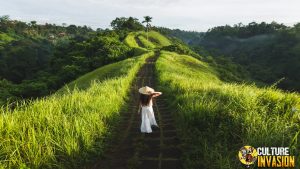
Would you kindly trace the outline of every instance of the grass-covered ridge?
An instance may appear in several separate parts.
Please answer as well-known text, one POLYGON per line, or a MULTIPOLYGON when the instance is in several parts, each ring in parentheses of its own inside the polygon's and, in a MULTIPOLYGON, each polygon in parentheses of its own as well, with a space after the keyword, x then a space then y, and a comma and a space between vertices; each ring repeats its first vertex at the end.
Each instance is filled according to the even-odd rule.
POLYGON ((62 93, 67 91, 71 89, 72 91, 74 88, 81 89, 85 89, 89 87, 91 87, 90 86, 94 80, 100 81, 104 81, 108 79, 114 78, 118 78, 122 76, 126 76, 128 74, 128 70, 135 65, 137 61, 138 62, 140 58, 138 57, 134 57, 125 60, 110 64, 99 68, 82 76, 66 85, 58 91, 58 93, 62 93))
POLYGON ((43 97, 55 92, 65 84, 70 82, 89 72, 94 70, 102 66, 117 62, 131 57, 140 55, 141 53, 134 54, 131 48, 126 45, 123 40, 130 31, 100 30, 96 31, 88 27, 76 26, 77 25, 62 26, 48 23, 46 24, 28 23, 11 19, 7 16, 0 16, 1 23, 0 30, 0 104, 10 103, 19 100, 43 97))
POLYGON ((164 36, 159 33, 155 31, 149 31, 148 34, 148 41, 147 38, 147 32, 141 31, 142 32, 138 32, 137 35, 138 38, 144 46, 150 48, 150 49, 159 48, 163 48, 161 47, 167 46, 172 44, 170 40, 164 36))
MULTIPOLYGON (((172 43, 167 37, 162 35, 159 33, 155 31, 149 31, 148 33, 148 37, 149 41, 156 45, 156 46, 161 47, 171 45, 172 43)), ((147 33, 145 32, 141 32, 141 34, 142 36, 147 37, 147 33)))
POLYGON ((229 169, 241 167, 237 157, 237 153, 240 148, 245 145, 251 145, 255 147, 262 146, 290 146, 292 154, 296 155, 298 161, 300 161, 299 153, 300 125, 300 98, 299 94, 293 93, 286 93, 274 88, 265 88, 261 89, 254 86, 222 82, 218 77, 214 69, 203 62, 197 60, 189 56, 168 52, 162 52, 156 64, 158 77, 161 89, 170 97, 169 99, 177 110, 175 115, 178 128, 181 129, 182 142, 184 143, 184 164, 185 168, 227 168, 229 169))
POLYGON ((129 47, 136 48, 146 48, 151 49, 160 48, 166 46, 168 46, 172 44, 170 40, 164 36, 159 33, 155 31, 149 31, 148 34, 148 41, 147 38, 147 32, 141 31, 137 32, 132 32, 128 35, 124 41, 125 41, 125 45, 126 43, 129 47))
POLYGON ((128 59, 115 64, 106 66, 86 75, 85 77, 78 79, 76 83, 80 88, 82 87, 86 90, 65 90, 61 93, 27 103, 18 105, 13 111, 5 107, 1 107, 0 112, 0 131, 1 135, 0 142, 0 168, 18 168, 26 166, 32 168, 76 168, 80 165, 92 155, 101 155, 105 147, 104 141, 108 137, 112 127, 118 118, 121 109, 127 96, 126 95, 133 80, 137 72, 147 58, 154 54, 151 52, 141 56, 128 59), (112 79, 110 74, 114 74, 112 79), (127 66, 124 66, 125 62, 127 66))
POLYGON ((126 45, 134 49, 134 50, 135 55, 141 54, 147 52, 147 49, 143 48, 143 46, 139 46, 142 44, 138 44, 137 40, 138 40, 136 36, 136 32, 132 32, 128 34, 125 39, 124 42, 126 45))

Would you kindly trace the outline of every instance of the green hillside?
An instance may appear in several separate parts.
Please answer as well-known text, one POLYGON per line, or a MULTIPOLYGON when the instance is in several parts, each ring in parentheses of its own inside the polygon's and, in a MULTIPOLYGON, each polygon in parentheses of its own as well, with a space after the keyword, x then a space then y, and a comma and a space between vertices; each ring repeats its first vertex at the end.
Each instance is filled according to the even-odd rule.
MULTIPOLYGON (((90 87, 93 81, 97 80, 98 81, 104 81, 108 79, 117 78, 119 78, 123 76, 127 76, 128 72, 129 69, 139 63, 141 59, 139 55, 138 57, 133 57, 128 59, 104 66, 97 69, 84 75, 64 86, 64 87, 57 91, 57 93, 63 93, 67 91, 68 90, 72 90, 75 88, 82 90, 82 89, 86 89, 90 87)), ((154 53, 150 52, 146 55, 148 56, 154 53)))
POLYGON ((248 71, 252 79, 270 85, 276 83, 279 88, 290 91, 300 91, 300 59, 299 55, 300 51, 300 23, 290 26, 274 22, 269 23, 263 22, 260 23, 252 22, 245 25, 241 23, 232 26, 228 25, 214 27, 204 33, 198 33, 199 36, 192 32, 188 32, 172 30, 168 30, 171 36, 175 36, 182 39, 202 55, 212 56, 216 59, 222 58, 226 58, 241 66, 248 71))
MULTIPOLYGON (((157 48, 162 48, 160 47, 171 45, 171 43, 168 38, 167 38, 159 33, 154 31, 149 31, 148 35, 148 39, 152 45, 157 48)), ((138 35, 146 39, 147 41, 147 33, 145 32, 139 32, 138 35)), ((144 45, 146 45, 145 43, 144 45)))
MULTIPOLYGON (((133 105, 126 105, 129 98, 128 92, 137 74, 148 58, 157 56, 155 76, 148 79, 155 79, 159 90, 163 92, 164 97, 171 106, 167 107, 172 112, 175 119, 176 128, 180 135, 181 148, 183 152, 182 160, 185 168, 190 169, 197 168, 240 168, 241 166, 236 156, 239 149, 244 145, 259 146, 276 146, 280 147, 289 146, 292 154, 297 156, 299 162, 300 116, 300 93, 289 93, 278 89, 274 86, 263 88, 242 83, 225 82, 220 77, 227 74, 220 74, 217 68, 208 63, 184 44, 154 31, 147 33, 140 30, 141 25, 135 25, 138 29, 134 31, 122 30, 124 25, 118 23, 125 18, 121 18, 113 22, 116 30, 92 34, 89 38, 76 43, 76 48, 68 47, 67 58, 72 58, 71 61, 62 59, 65 53, 60 53, 55 63, 67 70, 78 68, 85 69, 86 63, 95 69, 88 69, 89 73, 80 76, 71 70, 72 80, 55 93, 49 96, 30 101, 19 102, 15 105, 5 105, 0 108, 0 168, 76 168, 81 167, 97 158, 103 157, 106 150, 111 143, 112 133, 125 132, 114 128, 119 120, 122 111, 133 105)), ((135 145, 137 150, 143 145, 135 145)), ((64 75, 63 71, 60 75, 64 75)))
POLYGON ((229 169, 241 167, 236 156, 239 148, 245 145, 250 145, 255 147, 264 146, 278 146, 276 147, 290 146, 291 154, 298 155, 298 161, 300 160, 299 151, 300 126, 299 125, 300 116, 299 112, 300 106, 300 95, 297 93, 287 93, 271 87, 261 89, 251 85, 230 83, 226 83, 219 80, 218 75, 215 70, 206 63, 186 55, 180 55, 175 53, 162 51, 160 56, 156 64, 158 78, 160 82, 160 89, 168 95, 170 104, 174 106, 176 111, 175 115, 178 128, 181 132, 181 138, 184 144, 184 164, 185 168, 227 168, 229 169))
MULTIPOLYGON (((135 56, 143 54, 146 51, 136 53, 134 49, 124 43, 124 38, 133 30, 104 30, 100 29, 94 30, 86 26, 48 24, 37 24, 36 20, 29 23, 11 19, 7 16, 0 16, 0 105, 7 103, 11 103, 19 100, 36 98, 46 96, 56 91, 66 84, 76 79, 85 74, 105 65, 123 60, 135 56)), ((125 21, 129 24, 136 24, 129 21, 125 21)), ((143 25, 138 30, 144 30, 143 25)))
POLYGON ((166 37, 157 32, 153 31, 149 31, 148 36, 148 41, 147 38, 147 33, 143 31, 138 31, 140 32, 132 32, 128 34, 124 41, 127 45, 135 49, 135 54, 139 54, 144 52, 148 50, 146 49, 151 49, 160 48, 171 45, 171 44, 170 40, 166 37))
POLYGON ((1 107, 0 112, 0 131, 1 135, 0 146, 1 153, 0 168, 17 168, 26 166, 32 168, 76 168, 92 156, 101 155, 105 147, 105 140, 107 140, 114 124, 118 121, 118 117, 121 110, 127 97, 128 90, 136 73, 147 58, 154 54, 150 52, 149 53, 122 61, 114 64, 105 66, 83 76, 70 84, 68 90, 66 87, 57 94, 44 98, 17 105, 12 111, 7 107, 1 107), (79 88, 74 88, 75 84, 79 88))

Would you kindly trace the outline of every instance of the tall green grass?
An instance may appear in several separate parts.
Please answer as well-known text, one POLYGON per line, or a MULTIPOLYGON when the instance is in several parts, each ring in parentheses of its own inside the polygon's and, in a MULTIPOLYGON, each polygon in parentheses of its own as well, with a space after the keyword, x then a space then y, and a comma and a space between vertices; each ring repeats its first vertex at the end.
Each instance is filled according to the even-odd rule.
POLYGON ((137 32, 132 32, 130 33, 126 36, 126 37, 124 41, 126 45, 130 46, 128 47, 136 48, 140 47, 136 41, 135 39, 136 33, 137 32))
MULTIPOLYGON (((170 40, 164 36, 159 33, 155 31, 149 31, 148 33, 148 37, 149 41, 157 47, 160 48, 164 46, 168 46, 172 44, 170 40)), ((147 33, 143 31, 144 32, 139 32, 139 34, 146 38, 147 37, 147 33)))
POLYGON ((145 59, 154 54, 151 52, 141 56, 132 58, 110 65, 101 68, 81 78, 70 84, 72 89, 65 88, 60 92, 51 96, 26 103, 20 103, 13 111, 6 107, 1 107, 0 112, 0 168, 24 168, 28 167, 33 168, 77 168, 81 165, 93 155, 101 156, 106 146, 105 141, 109 138, 111 130, 117 120, 126 99, 130 85, 140 67, 145 63, 145 59), (103 79, 109 74, 114 74, 114 76, 109 78, 103 79), (74 87, 76 83, 81 89, 74 87))
POLYGON ((149 49, 153 49, 156 48, 156 45, 151 42, 152 41, 147 40, 144 36, 140 35, 137 36, 137 37, 144 47, 145 48, 149 49))
POLYGON ((108 79, 122 77, 120 76, 125 76, 128 74, 128 70, 138 62, 139 57, 133 57, 133 59, 127 59, 119 62, 113 63, 97 69, 88 73, 83 76, 82 76, 66 85, 57 92, 58 93, 63 93, 67 91, 68 90, 72 90, 75 88, 82 89, 86 89, 90 87, 92 81, 96 80, 100 81, 104 81, 108 79))
POLYGON ((129 33, 127 37, 125 38, 124 42, 129 46, 136 49, 138 51, 142 51, 147 49, 145 48, 151 49, 160 48, 166 46, 171 45, 171 42, 164 36, 157 32, 153 31, 149 31, 148 36, 148 41, 147 38, 147 33, 143 31, 138 31, 140 32, 133 32, 129 33), (135 40, 137 40, 142 44, 140 44, 135 40))
POLYGON ((181 134, 183 144, 184 156, 184 166, 189 169, 196 168, 222 168, 229 169, 242 167, 237 157, 238 150, 245 145, 251 145, 255 147, 264 146, 289 146, 292 154, 297 155, 297 162, 300 162, 299 150, 300 150, 299 134, 300 130, 300 96, 296 93, 286 93, 273 87, 265 88, 258 88, 253 85, 226 83, 219 80, 217 74, 212 67, 205 63, 189 56, 168 52, 161 52, 161 55, 157 61, 156 66, 160 87, 170 98, 170 102, 176 109, 176 121, 181 134))
POLYGON ((135 55, 139 55, 144 53, 148 51, 148 50, 139 45, 136 41, 137 32, 132 32, 130 33, 126 36, 126 37, 124 41, 125 44, 134 49, 134 53, 135 55))

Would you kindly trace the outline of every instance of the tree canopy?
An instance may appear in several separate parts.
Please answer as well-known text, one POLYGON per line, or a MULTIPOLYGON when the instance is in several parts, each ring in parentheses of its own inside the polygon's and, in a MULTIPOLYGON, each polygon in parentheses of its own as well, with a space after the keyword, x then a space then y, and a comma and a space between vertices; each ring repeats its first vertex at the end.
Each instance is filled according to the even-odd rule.
MULTIPOLYGON (((9 19, 9 16, 1 16, 0 21, 0 102, 10 98, 14 99, 23 98, 33 98, 43 96, 55 91, 67 83, 86 73, 104 65, 124 59, 133 56, 133 50, 125 44, 122 40, 126 35, 126 31, 122 30, 106 30, 98 29, 95 31, 86 26, 77 26, 72 24, 59 26, 54 24, 47 23, 42 25, 34 21, 28 23, 9 19)), ((120 18, 113 21, 116 25, 116 29, 120 29, 133 30, 145 28, 134 18, 131 17, 126 19, 120 18)))
POLYGON ((130 18, 122 17, 118 17, 111 22, 111 27, 115 30, 123 30, 136 31, 143 30, 144 28, 144 26, 139 22, 137 18, 129 17, 130 18))

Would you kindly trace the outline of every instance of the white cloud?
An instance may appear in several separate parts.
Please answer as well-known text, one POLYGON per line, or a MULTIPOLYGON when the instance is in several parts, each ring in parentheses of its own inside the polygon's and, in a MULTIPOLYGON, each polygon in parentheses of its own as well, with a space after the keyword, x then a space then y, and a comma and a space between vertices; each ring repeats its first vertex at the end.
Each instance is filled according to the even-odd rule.
POLYGON ((87 25, 94 28, 99 27, 105 28, 109 26, 110 21, 116 17, 125 16, 125 17, 132 16, 142 19, 143 16, 148 15, 153 16, 153 24, 173 28, 179 28, 189 30, 197 30, 204 31, 211 27, 226 24, 234 24, 239 22, 248 23, 254 21, 260 22, 263 21, 270 22, 274 20, 281 23, 285 23, 289 24, 299 22, 300 16, 300 10, 296 9, 300 6, 300 1, 296 0, 250 0, 188 0, 100 0, 16 0, 2 1, 0 7, 0 15, 9 15, 13 18, 20 19, 25 21, 36 20, 40 22, 51 22, 59 24, 63 23, 83 25, 87 25))

